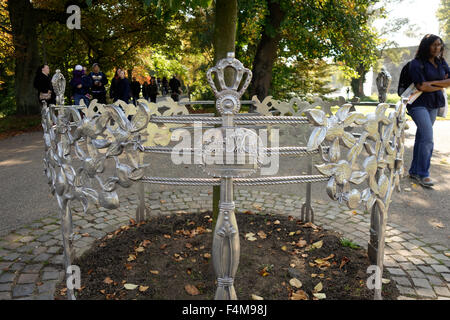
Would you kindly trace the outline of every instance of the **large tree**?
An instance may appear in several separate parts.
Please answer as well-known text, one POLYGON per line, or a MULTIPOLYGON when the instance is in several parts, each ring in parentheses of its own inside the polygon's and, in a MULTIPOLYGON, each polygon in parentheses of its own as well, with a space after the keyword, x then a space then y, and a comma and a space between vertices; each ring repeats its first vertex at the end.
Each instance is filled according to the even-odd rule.
MULTIPOLYGON (((240 56, 254 56, 253 69, 254 76, 250 90, 251 95, 256 94, 260 99, 269 94, 272 78, 272 72, 274 64, 279 58, 295 59, 301 61, 326 57, 332 57, 337 61, 341 61, 350 67, 355 68, 361 63, 372 63, 375 50, 375 34, 368 24, 368 19, 371 13, 370 6, 379 0, 347 0, 343 1, 325 0, 320 1, 312 0, 293 1, 289 0, 251 0, 239 2, 240 8, 240 14, 256 22, 247 25, 252 28, 257 21, 261 33, 259 37, 249 37, 250 41, 258 43, 246 42, 246 38, 238 36, 240 56)), ((240 26, 240 30, 247 34, 246 26, 240 26)))

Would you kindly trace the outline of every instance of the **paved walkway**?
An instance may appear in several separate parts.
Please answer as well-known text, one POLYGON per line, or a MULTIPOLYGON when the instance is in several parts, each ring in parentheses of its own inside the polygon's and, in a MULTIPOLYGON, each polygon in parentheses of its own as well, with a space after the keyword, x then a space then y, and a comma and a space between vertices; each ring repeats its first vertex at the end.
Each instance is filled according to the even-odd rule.
MULTIPOLYGON (((0 238, 0 299, 52 299, 56 284, 63 278, 62 255, 62 247, 58 215, 52 214, 21 228, 0 238)), ((450 300, 450 252, 448 248, 438 244, 431 239, 418 236, 397 224, 390 222, 387 228, 385 266, 392 276, 401 294, 400 299, 427 299, 450 300)), ((129 218, 133 217, 137 204, 137 196, 130 193, 121 197, 121 205, 119 209, 112 210, 100 209, 85 215, 79 207, 75 208, 73 218, 76 235, 74 245, 79 256, 86 251, 96 239, 104 237, 108 233, 128 223, 129 218)), ((347 238, 367 248, 369 224, 369 215, 359 211, 351 211, 335 202, 318 200, 313 202, 315 213, 315 223, 342 233, 347 238)), ((206 192, 198 192, 190 190, 175 190, 177 191, 152 192, 147 195, 147 205, 153 214, 174 213, 181 211, 198 212, 211 209, 211 195, 206 192)), ((304 199, 291 195, 252 190, 235 190, 236 210, 247 210, 283 213, 298 217, 304 199)))

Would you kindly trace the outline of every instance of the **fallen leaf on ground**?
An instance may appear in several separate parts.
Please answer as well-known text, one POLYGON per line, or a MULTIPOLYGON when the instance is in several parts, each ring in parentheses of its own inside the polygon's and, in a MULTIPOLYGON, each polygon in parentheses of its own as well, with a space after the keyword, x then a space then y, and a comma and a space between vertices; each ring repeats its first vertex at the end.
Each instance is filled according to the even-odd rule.
POLYGON ((127 270, 131 270, 132 268, 132 264, 125 264, 125 266, 127 270))
POLYGON ((193 247, 191 243, 186 243, 185 246, 186 248, 191 249, 193 247))
POLYGON ((319 228, 314 224, 312 222, 308 222, 304 224, 303 227, 308 228, 313 228, 315 230, 319 228))
POLYGON ((257 235, 262 239, 266 239, 267 236, 264 231, 260 230, 262 231, 258 231, 257 235))
POLYGON ((323 287, 322 282, 320 282, 315 286, 313 291, 317 293, 318 292, 322 291, 323 287))
POLYGON ((282 246, 281 249, 283 251, 287 251, 287 247, 286 246, 282 246))
POLYGON ((150 270, 150 273, 156 275, 160 274, 159 273, 159 271, 157 270, 150 270))
POLYGON ((185 286, 185 291, 190 295, 195 296, 200 294, 199 290, 193 285, 189 284, 185 286))
POLYGON ((264 298, 260 296, 253 294, 251 296, 252 300, 264 300, 264 298))
POLYGON ((345 256, 344 256, 341 261, 340 266, 340 267, 338 268, 343 269, 341 268, 351 260, 345 256))
POLYGON ((170 235, 166 234, 164 234, 163 237, 167 239, 170 239, 172 237, 170 235))
POLYGON ((127 260, 129 262, 136 260, 136 256, 132 254, 130 254, 127 260))
POLYGON ((331 266, 331 263, 322 259, 315 259, 314 261, 319 268, 327 268, 331 266))
POLYGON ((84 233, 80 235, 83 237, 89 237, 89 233, 84 233))
POLYGON ((140 292, 144 292, 148 290, 149 286, 141 286, 143 285, 139 286, 139 290, 140 292))
POLYGON ((433 227, 440 228, 445 228, 445 226, 441 221, 433 220, 429 222, 433 227))
POLYGON ((444 255, 448 257, 450 257, 450 252, 445 252, 444 255))
POLYGON ((334 258, 335 255, 333 254, 331 254, 325 258, 322 258, 322 260, 326 261, 330 259, 334 258))
POLYGON ((167 246, 167 244, 162 244, 160 247, 161 250, 164 250, 167 246))
POLYGON ((269 275, 269 274, 266 269, 265 267, 264 269, 263 269, 258 273, 262 276, 265 277, 269 275))
POLYGON ((413 189, 410 188, 404 188, 404 191, 409 192, 413 189))
POLYGON ((125 283, 127 284, 124 284, 124 288, 128 290, 134 290, 139 286, 134 284, 129 283, 125 283))
POLYGON ((311 245, 311 250, 312 248, 319 249, 322 247, 323 243, 323 241, 321 240, 319 241, 318 241, 314 243, 311 245))
POLYGON ((260 211, 262 210, 262 207, 260 205, 254 204, 253 203, 252 207, 260 211))
POLYGON ((390 280, 388 279, 382 278, 382 283, 385 284, 389 284, 390 282, 390 280))
POLYGON ((280 222, 281 221, 277 220, 272 223, 276 225, 280 224, 280 222))
POLYGON ((313 293, 313 296, 320 300, 323 299, 327 298, 326 297, 326 294, 324 293, 313 293))
POLYGON ((309 298, 306 292, 302 290, 298 290, 295 292, 293 292, 290 298, 290 300, 308 300, 309 298))
POLYGON ((211 258, 211 254, 210 253, 206 253, 202 256, 206 259, 210 259, 211 258))
POLYGON ((245 236, 245 238, 249 241, 255 241, 258 239, 254 237, 255 235, 254 233, 250 232, 249 234, 248 232, 245 236))
POLYGON ((130 218, 129 221, 131 225, 135 225, 136 223, 136 221, 134 219, 130 218))
POLYGON ((293 287, 297 288, 298 289, 302 287, 302 282, 296 278, 292 278, 291 280, 290 278, 289 284, 293 287))
POLYGON ((106 284, 110 284, 114 282, 110 277, 107 277, 102 281, 106 284))
POLYGON ((295 245, 298 247, 302 247, 306 246, 307 242, 307 241, 302 239, 298 241, 295 245))
POLYGON ((144 252, 145 248, 143 247, 139 247, 134 250, 137 252, 144 252))
POLYGON ((149 240, 144 240, 142 243, 143 246, 146 247, 151 244, 151 241, 149 240))

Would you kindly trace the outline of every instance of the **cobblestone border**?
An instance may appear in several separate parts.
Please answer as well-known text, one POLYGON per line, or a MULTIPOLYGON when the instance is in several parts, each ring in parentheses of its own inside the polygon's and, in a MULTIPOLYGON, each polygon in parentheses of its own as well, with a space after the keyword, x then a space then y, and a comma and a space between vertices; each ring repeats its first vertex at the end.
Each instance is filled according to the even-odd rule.
MULTIPOLYGON (((0 300, 11 299, 53 299, 56 284, 64 278, 62 263, 63 259, 59 217, 54 214, 24 227, 0 238, 0 300)), ((427 299, 450 300, 450 264, 449 249, 426 239, 414 235, 405 228, 393 223, 388 223, 386 236, 385 267, 390 273, 400 292, 399 300, 414 299, 427 299)), ((73 218, 75 237, 74 245, 78 257, 89 249, 94 241, 128 223, 129 219, 134 217, 138 202, 136 194, 122 197, 120 209, 110 210, 100 209, 85 215, 79 206, 74 209, 73 218)), ((370 214, 342 207, 337 202, 313 201, 313 206, 315 213, 315 223, 329 229, 339 232, 345 237, 367 249, 369 237, 370 214)), ((180 211, 199 212, 211 209, 211 192, 192 192, 186 189, 147 194, 146 203, 153 216, 180 211)), ((281 213, 298 217, 304 199, 297 196, 251 190, 235 190, 235 201, 237 210, 265 211, 271 213, 281 213)))

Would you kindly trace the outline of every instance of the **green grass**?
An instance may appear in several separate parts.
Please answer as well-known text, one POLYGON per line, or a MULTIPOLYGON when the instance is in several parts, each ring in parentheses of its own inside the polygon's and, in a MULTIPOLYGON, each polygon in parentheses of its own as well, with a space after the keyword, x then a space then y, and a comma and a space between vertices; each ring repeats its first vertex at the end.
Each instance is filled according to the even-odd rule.
POLYGON ((17 116, 11 115, 4 117, 0 118, 0 134, 6 134, 18 132, 29 131, 36 129, 38 129, 41 123, 41 116, 37 115, 29 116, 17 116))
POLYGON ((345 247, 349 247, 353 249, 359 249, 360 247, 360 246, 350 240, 346 238, 341 238, 340 241, 342 246, 345 247))

